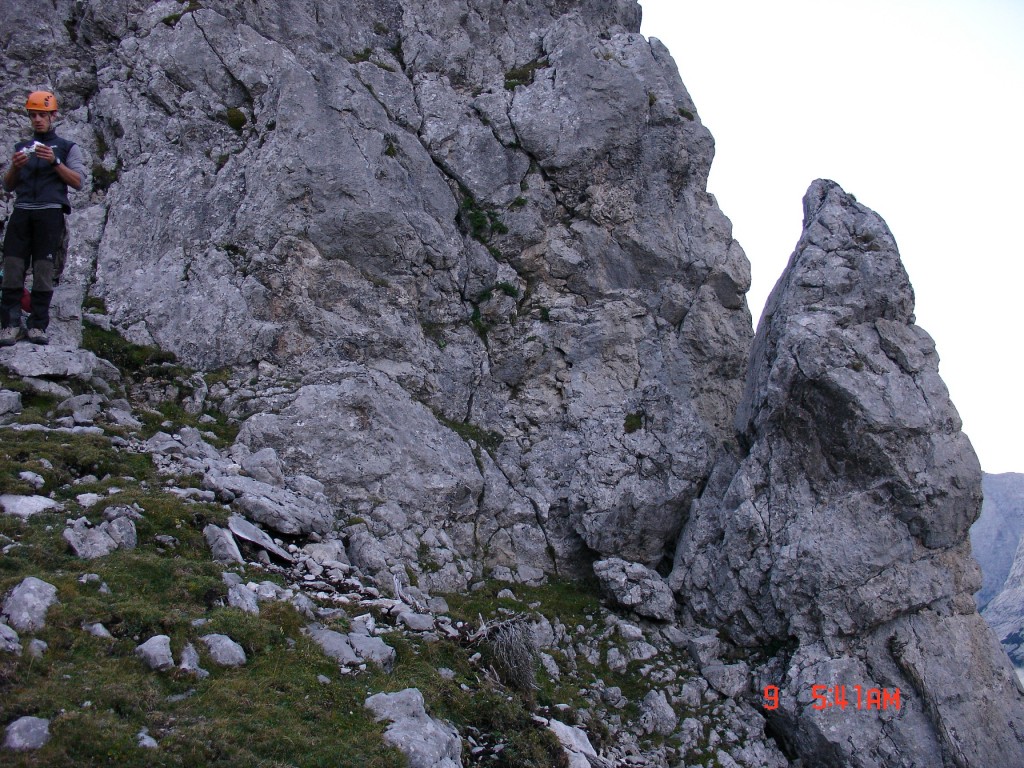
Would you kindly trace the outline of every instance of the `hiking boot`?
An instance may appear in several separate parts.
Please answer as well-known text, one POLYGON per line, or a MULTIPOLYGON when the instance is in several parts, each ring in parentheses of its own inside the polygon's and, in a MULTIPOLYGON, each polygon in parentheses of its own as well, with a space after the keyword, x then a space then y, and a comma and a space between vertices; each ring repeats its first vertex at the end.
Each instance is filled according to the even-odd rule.
POLYGON ((38 328, 29 328, 27 332, 27 339, 34 344, 44 345, 48 344, 48 337, 45 331, 38 328))
POLYGON ((20 337, 20 327, 12 326, 0 329, 0 346, 11 346, 15 344, 20 337))

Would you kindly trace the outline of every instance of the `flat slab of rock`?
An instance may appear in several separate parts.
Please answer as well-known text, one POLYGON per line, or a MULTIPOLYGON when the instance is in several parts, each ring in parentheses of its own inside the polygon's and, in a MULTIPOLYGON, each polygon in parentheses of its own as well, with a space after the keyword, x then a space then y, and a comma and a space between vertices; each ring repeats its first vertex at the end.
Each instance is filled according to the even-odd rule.
POLYGON ((244 559, 233 536, 230 531, 209 523, 202 531, 215 561, 222 563, 243 563, 244 559))
POLYGON ((42 748, 50 739, 49 725, 50 720, 30 716, 26 716, 18 719, 7 726, 3 745, 5 749, 16 751, 26 751, 42 748))
POLYGON ((435 628, 435 623, 433 618, 430 614, 415 613, 410 611, 401 613, 398 618, 400 622, 408 629, 412 631, 423 632, 433 631, 435 628))
POLYGON ((333 511, 325 499, 312 499, 249 477, 210 471, 204 477, 203 486, 223 497, 232 498, 232 506, 245 517, 281 534, 290 536, 305 535, 311 533, 326 534, 333 522, 333 511))
POLYGON ((19 377, 76 378, 87 381, 93 377, 98 376, 108 381, 118 381, 121 376, 114 366, 90 352, 80 349, 63 349, 52 345, 46 347, 28 344, 17 345, 0 350, 0 364, 19 377))
POLYGON ((461 768, 461 739, 456 729, 451 725, 430 717, 426 712, 422 695, 417 689, 410 688, 396 693, 379 693, 368 698, 364 706, 372 712, 378 721, 387 720, 391 722, 384 734, 384 739, 406 755, 410 768, 461 768))
POLYGON ((294 562, 294 558, 285 550, 276 544, 272 538, 263 530, 239 515, 232 515, 228 521, 228 529, 236 536, 257 545, 277 557, 289 563, 294 562))
POLYGON ((35 632, 42 629, 45 625, 46 614, 50 606, 57 602, 57 589, 52 585, 35 577, 28 577, 13 589, 3 603, 2 614, 6 618, 6 623, 19 632, 35 632))
POLYGON ((379 638, 357 633, 345 634, 315 625, 306 628, 307 634, 323 649, 326 654, 345 666, 357 666, 363 663, 374 663, 389 671, 393 666, 397 656, 395 649, 379 638))
POLYGON ((55 501, 43 496, 26 496, 10 494, 2 494, 0 498, 0 506, 4 514, 16 516, 25 519, 44 511, 62 509, 62 505, 55 501))
POLYGON ((201 638, 207 647, 212 661, 219 666, 228 667, 244 666, 247 662, 247 658, 242 646, 224 634, 209 634, 201 638))

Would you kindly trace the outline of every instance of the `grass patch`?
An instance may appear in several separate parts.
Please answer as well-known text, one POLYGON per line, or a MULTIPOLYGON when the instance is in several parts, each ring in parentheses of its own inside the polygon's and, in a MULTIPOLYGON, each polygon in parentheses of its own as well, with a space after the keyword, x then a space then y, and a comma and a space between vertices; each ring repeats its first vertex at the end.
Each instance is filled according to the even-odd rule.
POLYGON ((191 13, 202 8, 201 4, 195 0, 190 0, 186 8, 177 13, 171 14, 165 17, 161 20, 164 24, 170 27, 175 27, 183 16, 189 13, 191 13))
POLYGON ((27 431, 16 433, 16 439, 0 440, 0 493, 28 494, 33 491, 32 487, 19 477, 20 472, 28 470, 42 476, 48 489, 57 489, 58 498, 70 494, 71 489, 62 492, 61 488, 86 475, 122 477, 126 476, 138 479, 154 479, 155 472, 148 456, 115 451, 104 437, 94 435, 27 431))
POLYGON ((624 429, 627 434, 630 434, 638 431, 643 427, 644 421, 644 414, 641 412, 635 412, 627 415, 624 420, 624 429))
POLYGON ((439 421, 469 443, 471 440, 488 452, 493 452, 500 446, 505 438, 499 433, 487 430, 479 426, 465 422, 450 420, 438 414, 435 414, 439 421))
POLYGON ((92 352, 98 356, 107 360, 129 375, 142 373, 147 374, 164 373, 152 370, 166 363, 176 364, 176 357, 173 353, 162 350, 157 347, 132 344, 114 331, 109 331, 86 323, 83 327, 82 348, 92 352))
POLYGON ((508 70, 505 75, 504 84, 507 90, 513 90, 519 86, 528 86, 534 82, 537 71, 549 66, 549 61, 544 57, 540 57, 524 65, 508 70))

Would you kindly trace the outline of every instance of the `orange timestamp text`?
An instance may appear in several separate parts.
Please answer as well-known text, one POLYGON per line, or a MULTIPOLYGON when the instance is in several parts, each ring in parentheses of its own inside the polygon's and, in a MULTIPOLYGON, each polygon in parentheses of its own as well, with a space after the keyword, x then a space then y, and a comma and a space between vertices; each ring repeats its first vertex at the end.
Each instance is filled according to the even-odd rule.
MULTIPOLYGON (((899 711, 901 707, 901 689, 870 688, 858 685, 849 686, 843 685, 830 686, 821 684, 811 686, 811 694, 813 701, 812 709, 820 711, 836 708, 844 711, 848 708, 856 710, 871 710, 882 711, 892 709, 899 711)), ((772 685, 764 687, 764 710, 776 710, 779 706, 779 687, 772 685)))

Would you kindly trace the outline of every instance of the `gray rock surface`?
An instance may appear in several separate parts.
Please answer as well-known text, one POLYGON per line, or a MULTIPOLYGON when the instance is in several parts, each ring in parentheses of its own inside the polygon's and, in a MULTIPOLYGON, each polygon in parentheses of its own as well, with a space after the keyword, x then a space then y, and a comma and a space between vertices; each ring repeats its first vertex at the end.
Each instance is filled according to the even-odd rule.
POLYGON ((95 527, 84 517, 77 519, 70 527, 65 529, 62 536, 74 553, 79 557, 86 559, 93 559, 105 556, 118 549, 134 549, 137 545, 137 534, 134 523, 129 517, 120 516, 110 520, 106 520, 95 527))
POLYGON ((914 322, 912 290, 885 222, 831 182, 817 181, 804 198, 804 232, 787 269, 772 294, 757 334, 737 425, 741 444, 735 454, 723 452, 702 498, 694 505, 679 542, 671 583, 697 616, 742 649, 778 645, 786 649, 754 672, 759 685, 777 685, 783 692, 782 706, 768 716, 786 730, 797 753, 809 762, 852 766, 929 764, 1006 765, 1024 764, 1024 718, 1013 672, 976 610, 972 596, 980 581, 966 538, 981 505, 981 472, 938 373, 934 343, 914 322), (902 691, 900 717, 831 718, 808 707, 812 686, 831 683, 902 691))
POLYGON ((261 529, 239 515, 232 515, 228 521, 228 528, 235 536, 258 546, 288 563, 293 561, 292 555, 276 544, 272 538, 261 529))
POLYGON ((181 661, 178 668, 187 674, 191 674, 201 679, 205 678, 209 676, 209 672, 201 667, 199 654, 195 647, 192 643, 188 643, 182 650, 181 661))
POLYGON ((230 531, 209 523, 203 530, 204 537, 211 551, 213 559, 222 563, 238 563, 245 562, 236 542, 230 531))
MULTIPOLYGON (((0 3, 5 103, 17 104, 28 81, 60 92, 64 134, 84 148, 96 184, 74 197, 70 261, 53 304, 52 345, 0 349, 0 366, 67 404, 66 430, 98 435, 104 419, 135 428, 130 403, 115 400, 118 372, 79 346, 82 316, 135 342, 160 346, 200 372, 227 371, 227 381, 194 376, 181 403, 191 414, 212 408, 243 424, 227 457, 194 429, 149 436, 147 447, 160 473, 201 475, 204 488, 179 491, 182 498, 230 503, 237 514, 301 547, 305 538, 342 540, 344 556, 299 559, 303 577, 344 594, 352 567, 390 595, 412 580, 428 592, 465 590, 484 575, 535 585, 550 576, 590 578, 592 562, 616 559, 663 572, 676 552, 671 584, 698 622, 721 637, 721 658, 769 648, 773 661, 751 661, 754 686, 779 683, 785 695, 771 726, 811 764, 1014 762, 1020 710, 967 596, 979 585, 964 540, 978 503, 977 467, 937 373, 934 345, 912 322, 912 294, 884 225, 827 185, 816 185, 808 199, 808 231, 769 309, 743 389, 753 336, 745 299, 750 267, 706 184, 714 146, 664 46, 639 36, 640 5, 634 0, 396 0, 152 3, 135 0, 55 0, 42 18, 15 2, 0 3), (900 718, 855 718, 833 733, 806 707, 808 685, 862 675, 864 681, 914 692, 900 718), (108 314, 82 313, 86 294, 105 303, 108 314), (104 397, 77 399, 82 382, 104 397), (993 716, 1013 727, 985 728, 993 716)), ((612 649, 593 640, 565 646, 583 658, 664 675, 667 648, 637 628, 612 649)), ((218 560, 242 561, 234 534, 209 525, 206 534, 218 560)), ((5 136, 24 130, 22 114, 0 113, 5 136)), ((716 760, 741 762, 742 748, 718 742, 716 760)), ((747 723, 754 712, 726 699, 732 723, 747 723)), ((743 761, 771 766, 781 759, 766 747, 743 761)), ((594 693, 596 700, 626 704, 613 686, 594 693)), ((696 685, 685 697, 710 701, 721 693, 696 685)))
MULTIPOLYGON (((702 485, 717 444, 728 435, 751 331, 744 298, 750 267, 705 184, 714 145, 662 44, 639 36, 640 7, 634 0, 590 0, 582 5, 382 0, 345 4, 214 0, 164 23, 161 10, 142 2, 60 1, 44 31, 5 9, 6 26, 23 29, 9 82, 33 80, 34 45, 62 52, 50 70, 76 73, 62 81, 63 133, 81 145, 98 173, 94 193, 74 195, 72 258, 56 303, 54 334, 75 340, 85 289, 107 304, 101 322, 136 342, 161 346, 199 370, 262 365, 271 380, 221 403, 231 416, 253 418, 239 437, 249 450, 246 472, 269 486, 301 473, 321 481, 332 504, 327 522, 352 514, 374 523, 385 572, 408 561, 431 586, 465 587, 477 565, 584 573, 579 556, 585 549, 654 566, 670 555, 680 516, 702 485), (436 557, 420 566, 415 537, 437 539, 436 557), (407 533, 389 528, 397 507, 410 522, 407 533)), ((51 347, 44 356, 19 345, 0 357, 23 375, 107 375, 92 356, 51 347)), ((244 494, 237 511, 288 536, 294 523, 272 495, 244 494)), ((303 531, 329 528, 316 513, 296 524, 303 531)), ((2 118, 13 134, 18 115, 2 118)))
POLYGON ((982 614, 1007 653, 1018 669, 1024 668, 1024 538, 1018 544, 1011 569, 1000 590, 987 604, 982 614))
POLYGON ((228 604, 245 612, 256 615, 260 612, 256 593, 244 585, 230 585, 227 598, 228 604))
POLYGON ((980 516, 972 526, 970 534, 972 551, 982 570, 982 587, 976 595, 979 609, 983 609, 1003 588, 1013 566, 1019 543, 1024 537, 1024 475, 1015 473, 1006 473, 997 475, 983 474, 982 486, 984 499, 980 516))
POLYGON ((0 622, 0 652, 11 653, 17 655, 21 655, 22 649, 20 638, 17 632, 5 623, 0 622))
POLYGON ((585 731, 553 719, 546 722, 547 728, 554 734, 561 744, 567 758, 569 768, 605 768, 609 762, 600 758, 591 743, 585 731))
POLYGON ((9 724, 5 730, 4 748, 13 751, 26 751, 38 749, 44 746, 50 739, 49 725, 50 721, 46 719, 32 716, 23 716, 9 724))
POLYGON ((641 704, 641 722, 646 733, 656 733, 662 736, 668 736, 675 732, 679 723, 679 718, 668 701, 664 692, 658 691, 650 691, 644 698, 641 704))
POLYGON ((46 615, 51 605, 57 602, 57 587, 35 577, 27 577, 10 591, 5 598, 0 612, 9 626, 18 632, 37 632, 45 626, 46 615))
POLYGON ((458 732, 450 725, 429 716, 426 712, 422 695, 417 689, 406 689, 396 693, 381 693, 368 697, 364 706, 371 711, 378 721, 387 720, 389 724, 383 738, 407 756, 409 768, 461 768, 462 743, 458 732))
POLYGON ((311 625, 305 631, 323 650, 325 654, 334 659, 343 667, 355 667, 365 663, 373 663, 388 671, 392 668, 397 656, 396 651, 379 637, 375 637, 356 631, 345 634, 316 625, 311 625))
POLYGON ((671 620, 675 614, 676 603, 672 590, 665 581, 657 572, 638 563, 630 563, 618 558, 610 558, 594 563, 594 571, 604 592, 617 604, 642 616, 662 620, 671 620))
POLYGON ((0 506, 5 514, 11 515, 25 519, 41 512, 62 509, 61 505, 57 502, 44 496, 27 496, 12 494, 2 494, 0 498, 0 506))
POLYGON ((166 635, 157 635, 150 638, 136 647, 135 653, 149 669, 160 671, 171 669, 175 665, 171 650, 170 637, 166 635))
POLYGON ((225 667, 236 667, 245 665, 248 661, 245 652, 241 645, 226 635, 214 633, 205 635, 200 638, 207 647, 210 657, 214 664, 225 667))
POLYGON ((21 412, 22 408, 21 393, 5 389, 0 391, 0 420, 6 421, 14 415, 21 412))

